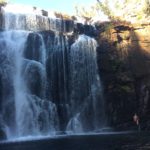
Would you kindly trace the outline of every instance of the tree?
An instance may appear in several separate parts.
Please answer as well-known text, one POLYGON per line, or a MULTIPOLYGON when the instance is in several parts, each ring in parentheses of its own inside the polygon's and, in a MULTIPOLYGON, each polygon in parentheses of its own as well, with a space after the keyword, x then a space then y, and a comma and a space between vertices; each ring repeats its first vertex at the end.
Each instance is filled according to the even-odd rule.
POLYGON ((111 19, 113 16, 113 12, 112 12, 110 7, 109 4, 108 0, 106 0, 103 2, 102 2, 99 0, 97 0, 98 4, 97 6, 98 6, 101 11, 111 19))
POLYGON ((150 0, 113 0, 113 2, 110 0, 102 0, 104 1, 97 0, 97 2, 99 5, 99 9, 105 13, 110 19, 116 19, 118 16, 120 20, 130 20, 134 18, 134 20, 139 20, 144 18, 144 16, 150 16, 150 0))
POLYGON ((90 7, 89 8, 81 6, 76 6, 75 8, 76 12, 76 16, 77 16, 85 20, 85 23, 90 23, 93 19, 95 16, 101 20, 102 11, 110 20, 119 21, 126 21, 137 22, 142 21, 146 22, 147 21, 149 16, 150 16, 150 0, 113 0, 98 0, 94 1, 97 2, 90 7))
POLYGON ((84 19, 84 20, 86 24, 90 22, 92 18, 96 15, 96 11, 94 7, 92 5, 90 8, 86 8, 82 6, 76 5, 75 7, 76 15, 81 18, 84 19))
POLYGON ((149 0, 145 0, 144 9, 143 7, 143 11, 148 17, 150 14, 150 1, 149 0))
POLYGON ((8 2, 8 0, 0 0, 0 4, 2 5, 6 5, 8 2))

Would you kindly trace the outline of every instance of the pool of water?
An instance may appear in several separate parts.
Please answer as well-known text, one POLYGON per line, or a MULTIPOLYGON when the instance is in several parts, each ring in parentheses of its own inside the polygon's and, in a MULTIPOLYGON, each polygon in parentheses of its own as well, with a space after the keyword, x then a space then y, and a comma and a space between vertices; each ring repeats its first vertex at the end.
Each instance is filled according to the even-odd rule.
POLYGON ((0 146, 0 150, 119 150, 124 149, 128 150, 129 149, 125 147, 131 147, 134 149, 133 147, 138 147, 140 143, 143 144, 143 142, 147 142, 150 141, 150 134, 146 132, 140 132, 142 133, 136 132, 113 132, 109 133, 90 133, 86 134, 70 135, 61 135, 50 137, 32 137, 16 139, 9 141, 1 141, 0 146))

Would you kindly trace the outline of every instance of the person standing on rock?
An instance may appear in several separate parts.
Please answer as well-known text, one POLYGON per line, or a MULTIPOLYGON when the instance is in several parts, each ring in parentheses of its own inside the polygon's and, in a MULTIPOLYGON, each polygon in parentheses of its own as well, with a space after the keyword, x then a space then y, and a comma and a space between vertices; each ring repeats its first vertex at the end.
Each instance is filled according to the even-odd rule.
POLYGON ((133 117, 133 120, 136 124, 138 128, 138 131, 140 131, 140 125, 139 120, 139 116, 135 113, 133 117))

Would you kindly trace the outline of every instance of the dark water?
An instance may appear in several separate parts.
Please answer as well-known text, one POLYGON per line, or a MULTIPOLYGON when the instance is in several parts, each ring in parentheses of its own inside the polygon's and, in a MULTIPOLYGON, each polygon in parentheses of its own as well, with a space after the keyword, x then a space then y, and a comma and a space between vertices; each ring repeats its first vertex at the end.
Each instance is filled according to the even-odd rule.
POLYGON ((150 141, 150 135, 147 131, 147 133, 129 133, 111 134, 107 134, 87 135, 79 135, 65 136, 53 138, 49 138, 40 140, 26 141, 19 142, 1 143, 0 146, 0 150, 128 150, 145 149, 141 147, 150 141))

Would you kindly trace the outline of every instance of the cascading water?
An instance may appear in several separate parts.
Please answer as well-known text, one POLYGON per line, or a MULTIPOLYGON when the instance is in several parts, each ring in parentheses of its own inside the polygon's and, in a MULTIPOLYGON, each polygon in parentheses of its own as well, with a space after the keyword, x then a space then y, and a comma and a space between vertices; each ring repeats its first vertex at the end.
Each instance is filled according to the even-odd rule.
POLYGON ((6 51, 11 51, 8 53, 13 53, 12 57, 14 58, 14 72, 13 77, 14 91, 15 105, 16 111, 15 109, 16 125, 16 131, 17 135, 21 135, 19 134, 23 132, 24 121, 25 117, 24 115, 23 108, 27 108, 28 106, 28 104, 25 97, 26 89, 24 82, 22 79, 21 75, 22 63, 23 58, 22 57, 22 51, 23 51, 26 40, 28 34, 27 32, 23 32, 19 31, 20 32, 12 31, 6 31, 7 33, 4 32, 5 38, 5 42, 10 45, 7 48, 6 46, 6 51), (16 42, 17 41, 19 42, 16 42))
POLYGON ((82 34, 73 42, 70 37, 66 35, 66 31, 72 31, 75 24, 56 19, 52 19, 38 15, 26 13, 21 14, 12 12, 7 7, 2 9, 3 23, 2 28, 6 30, 0 32, 0 111, 0 122, 0 130, 3 130, 7 134, 7 138, 11 138, 25 136, 48 135, 52 135, 57 133, 57 131, 65 131, 68 133, 77 133, 96 130, 103 126, 104 118, 104 105, 100 80, 98 73, 96 58, 96 49, 97 45, 96 41, 92 38, 82 34), (41 31, 47 29, 50 31, 41 31), (41 24, 39 20, 42 20, 41 24))
MULTIPOLYGON (((12 72, 8 70, 6 71, 10 72, 11 80, 12 88, 14 91, 14 96, 10 97, 11 103, 14 103, 14 119, 15 123, 13 129, 11 127, 12 125, 6 123, 9 135, 7 135, 8 137, 17 136, 34 135, 49 134, 50 131, 54 132, 57 125, 53 128, 53 123, 56 119, 57 122, 57 110, 55 104, 49 101, 41 100, 45 98, 45 91, 46 87, 45 82, 46 82, 45 63, 45 57, 42 40, 40 35, 39 37, 41 41, 40 51, 42 52, 39 62, 31 60, 26 60, 23 55, 24 50, 27 39, 29 32, 21 31, 3 31, 0 37, 1 41, 0 45, 6 57, 11 64, 4 64, 10 66, 12 63, 12 72), (32 90, 32 89, 36 83, 39 87, 41 83, 41 88, 38 94, 39 94, 37 98, 32 90), (39 74, 39 77, 36 81, 36 74, 39 74), (1 46, 5 44, 5 48, 1 46), (41 81, 38 80, 40 77, 41 81), (40 61, 43 63, 42 65, 40 61)), ((7 111, 5 107, 3 106, 2 110, 7 111)), ((6 104, 7 102, 6 97, 2 97, 6 100, 6 104)), ((0 68, 5 71, 5 68, 0 68)), ((3 115, 3 117, 9 117, 4 115, 3 115)), ((3 104, 5 105, 5 100, 3 104)))
POLYGON ((96 51, 97 43, 94 39, 89 37, 85 35, 80 35, 76 41, 71 47, 70 54, 70 92, 71 108, 72 116, 73 118, 69 121, 72 121, 70 128, 75 128, 78 119, 78 123, 79 121, 81 125, 77 125, 79 126, 79 130, 81 130, 81 126, 83 126, 84 130, 88 130, 90 128, 97 129, 101 127, 103 123, 102 124, 102 120, 99 118, 103 118, 104 114, 103 109, 104 106, 102 93, 102 89, 99 76, 98 75, 98 71, 96 59, 96 51), (89 117, 90 119, 91 122, 89 122, 89 117))

